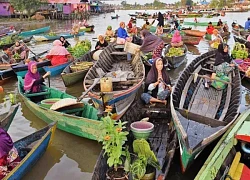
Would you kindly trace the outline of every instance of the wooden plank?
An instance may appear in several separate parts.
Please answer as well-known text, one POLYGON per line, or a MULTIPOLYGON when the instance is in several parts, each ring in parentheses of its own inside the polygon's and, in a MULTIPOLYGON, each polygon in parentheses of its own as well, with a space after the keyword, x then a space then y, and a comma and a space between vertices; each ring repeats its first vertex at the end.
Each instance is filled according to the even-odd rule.
POLYGON ((122 52, 116 51, 109 54, 114 55, 119 55, 117 56, 122 55, 127 55, 129 53, 125 52, 122 52))
POLYGON ((194 105, 196 107, 194 109, 198 107, 198 100, 197 98, 195 102, 194 99, 196 97, 197 91, 198 91, 200 86, 203 81, 202 78, 200 78, 197 86, 195 90, 189 103, 188 110, 190 111, 192 106, 194 105))
MULTIPOLYGON (((188 80, 185 85, 184 90, 183 88, 181 99, 179 104, 179 108, 182 109, 185 101, 187 92, 191 83, 192 83, 193 79, 193 75, 190 75, 189 79, 188 80)), ((198 73, 201 69, 202 67, 203 66, 199 65, 194 72, 194 73, 198 73)))
MULTIPOLYGON (((231 98, 232 88, 233 87, 229 84, 227 87, 227 93, 224 107, 221 115, 219 119, 221 121, 223 121, 225 117, 228 110, 231 98)), ((232 78, 231 74, 229 74, 229 78, 230 82, 232 82, 232 78)))

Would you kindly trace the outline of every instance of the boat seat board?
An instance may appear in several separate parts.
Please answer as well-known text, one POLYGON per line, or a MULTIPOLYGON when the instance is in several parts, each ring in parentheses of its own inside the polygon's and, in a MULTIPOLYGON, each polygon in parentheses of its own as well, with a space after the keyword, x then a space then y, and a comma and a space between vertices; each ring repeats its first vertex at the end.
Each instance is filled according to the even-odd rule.
POLYGON ((241 140, 247 142, 249 142, 250 144, 250 127, 249 129, 250 125, 250 121, 245 121, 239 130, 236 135, 236 139, 241 140))
POLYGON ((195 94, 192 95, 195 96, 191 98, 194 100, 190 102, 188 110, 193 113, 197 113, 197 112, 201 115, 210 118, 215 118, 216 115, 221 102, 222 96, 223 91, 219 91, 211 87, 208 89, 205 88, 204 83, 200 83, 197 91, 195 94))
POLYGON ((127 55, 129 53, 125 52, 116 51, 109 54, 114 55, 119 55, 117 56, 122 55, 127 55))

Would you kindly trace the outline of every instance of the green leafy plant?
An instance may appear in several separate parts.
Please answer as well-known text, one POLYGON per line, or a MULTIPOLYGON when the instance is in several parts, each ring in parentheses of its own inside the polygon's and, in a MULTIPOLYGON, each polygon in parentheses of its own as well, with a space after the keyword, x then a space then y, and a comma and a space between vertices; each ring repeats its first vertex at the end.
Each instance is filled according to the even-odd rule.
POLYGON ((80 41, 73 47, 71 47, 67 48, 69 52, 70 52, 73 57, 78 58, 79 58, 91 49, 91 42, 88 40, 83 40, 85 41, 80 41))
POLYGON ((117 171, 118 166, 122 164, 122 156, 125 156, 125 149, 123 146, 127 140, 127 135, 130 134, 126 131, 124 131, 126 122, 116 121, 112 119, 110 115, 106 116, 107 117, 102 118, 102 123, 100 124, 101 134, 99 138, 98 139, 99 142, 102 142, 103 148, 105 152, 104 155, 106 154, 108 158, 107 163, 110 167, 114 166, 114 169, 117 171))

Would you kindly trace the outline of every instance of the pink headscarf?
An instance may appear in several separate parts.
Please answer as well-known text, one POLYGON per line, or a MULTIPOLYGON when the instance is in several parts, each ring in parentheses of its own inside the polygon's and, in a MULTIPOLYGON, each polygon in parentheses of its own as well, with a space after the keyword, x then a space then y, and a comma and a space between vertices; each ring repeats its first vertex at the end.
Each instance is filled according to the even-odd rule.
POLYGON ((59 40, 55 40, 53 43, 53 47, 48 54, 49 55, 68 55, 70 54, 64 46, 62 46, 62 42, 59 40))
MULTIPOLYGON (((34 82, 39 79, 40 79, 40 75, 38 71, 34 74, 32 72, 32 68, 38 64, 34 61, 30 61, 32 62, 29 62, 28 67, 28 71, 25 76, 24 83, 24 90, 26 91, 30 91, 34 82)), ((33 89, 36 93, 37 92, 39 91, 39 87, 33 87, 33 89)))
POLYGON ((250 41, 250 35, 248 35, 247 40, 249 43, 250 41))
POLYGON ((178 43, 182 41, 182 39, 179 31, 177 30, 176 30, 172 38, 171 42, 174 43, 178 43))

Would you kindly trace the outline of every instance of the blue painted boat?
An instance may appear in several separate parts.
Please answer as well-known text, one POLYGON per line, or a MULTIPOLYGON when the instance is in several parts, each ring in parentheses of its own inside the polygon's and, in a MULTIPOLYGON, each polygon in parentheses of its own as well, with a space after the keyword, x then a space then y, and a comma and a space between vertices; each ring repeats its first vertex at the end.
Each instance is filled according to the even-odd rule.
POLYGON ((5 113, 1 114, 0 115, 0 127, 2 128, 6 131, 8 131, 9 128, 15 116, 18 109, 19 105, 15 105, 11 106, 9 111, 5 113))
MULTIPOLYGON (((23 63, 23 62, 20 64, 11 66, 12 69, 17 76, 25 77, 26 74, 28 70, 28 65, 23 63)), ((37 62, 37 66, 39 73, 44 73, 44 71, 43 67, 46 66, 50 66, 51 64, 52 63, 48 60, 46 60, 42 62, 37 62)))
POLYGON ((48 32, 50 30, 50 26, 46 26, 46 27, 41 28, 28 31, 21 32, 19 35, 20 36, 27 37, 28 36, 32 36, 36 34, 39 34, 48 32))
POLYGON ((14 143, 15 148, 18 150, 18 153, 21 159, 21 162, 3 179, 6 180, 20 180, 26 173, 30 171, 30 170, 34 165, 42 156, 45 152, 47 148, 52 142, 56 128, 57 123, 55 122, 38 131, 19 140, 14 143))
POLYGON ((54 66, 45 66, 43 67, 45 71, 46 72, 50 71, 51 73, 50 77, 51 76, 56 76, 62 73, 62 71, 72 62, 70 61, 68 62, 66 62, 66 63, 54 66))
POLYGON ((50 41, 58 39, 62 36, 67 39, 68 38, 73 38, 75 36, 80 36, 84 35, 85 32, 80 32, 76 35, 73 35, 69 33, 62 33, 55 36, 50 36, 45 34, 43 35, 35 35, 32 37, 36 40, 35 41, 39 42, 44 41, 50 41))

